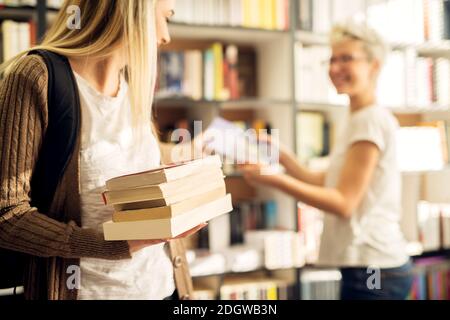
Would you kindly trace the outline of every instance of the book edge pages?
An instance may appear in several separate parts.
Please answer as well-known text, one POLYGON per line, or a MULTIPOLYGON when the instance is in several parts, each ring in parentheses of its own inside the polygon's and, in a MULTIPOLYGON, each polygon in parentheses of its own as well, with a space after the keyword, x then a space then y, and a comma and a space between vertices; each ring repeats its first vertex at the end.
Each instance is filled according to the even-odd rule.
POLYGON ((219 187, 221 188, 216 188, 206 193, 210 200, 207 202, 202 201, 205 194, 198 195, 168 206, 152 208, 132 210, 127 210, 115 212, 113 216, 113 222, 124 222, 133 221, 150 220, 172 218, 198 209, 205 204, 215 201, 226 196, 226 187, 219 187), (191 200, 193 197, 193 204, 186 205, 182 202, 191 200))
POLYGON ((164 219, 141 221, 125 222, 115 223, 110 221, 103 224, 104 236, 106 241, 140 240, 162 239, 173 238, 195 227, 203 222, 207 222, 214 218, 230 212, 233 210, 231 198, 231 194, 227 194, 226 196, 216 201, 210 203, 204 206, 204 213, 196 215, 195 219, 190 215, 183 215, 170 219, 164 219), (133 235, 127 236, 123 236, 123 231, 119 230, 124 227, 126 227, 133 230, 133 235), (221 207, 219 211, 213 210, 217 206, 221 207), (150 236, 149 232, 149 226, 153 227, 150 236), (158 229, 158 233, 154 231, 158 229))
MULTIPOLYGON (((178 181, 178 185, 185 183, 185 181, 179 183, 180 179, 175 181, 158 185, 149 186, 133 189, 119 190, 111 191, 107 191, 103 193, 105 204, 110 205, 114 205, 127 203, 140 202, 152 200, 157 200, 163 198, 169 198, 174 196, 172 193, 176 192, 181 193, 188 189, 192 187, 185 186, 181 187, 177 186, 178 181), (147 196, 139 195, 132 195, 137 190, 148 190, 147 196), (130 195, 123 195, 128 193, 130 195)), ((210 172, 206 172, 199 174, 197 178, 199 179, 209 175, 213 176, 215 180, 219 180, 219 176, 223 178, 223 174, 222 169, 218 168, 210 172)), ((184 179, 189 180, 190 175, 183 178, 184 179)))
MULTIPOLYGON (((108 180, 105 184, 108 191, 117 191, 129 188, 135 188, 143 184, 126 184, 125 181, 132 177, 143 175, 145 178, 145 175, 153 175, 157 180, 152 182, 154 185, 159 184, 170 181, 175 178, 180 176, 180 174, 171 174, 172 171, 177 172, 187 168, 191 172, 200 166, 204 166, 204 165, 222 168, 222 162, 219 156, 212 156, 206 158, 194 160, 188 162, 163 166, 152 170, 145 171, 127 175, 121 176, 108 180), (121 186, 121 184, 125 184, 125 186, 121 186)), ((181 173, 181 178, 189 175, 182 175, 181 173)))

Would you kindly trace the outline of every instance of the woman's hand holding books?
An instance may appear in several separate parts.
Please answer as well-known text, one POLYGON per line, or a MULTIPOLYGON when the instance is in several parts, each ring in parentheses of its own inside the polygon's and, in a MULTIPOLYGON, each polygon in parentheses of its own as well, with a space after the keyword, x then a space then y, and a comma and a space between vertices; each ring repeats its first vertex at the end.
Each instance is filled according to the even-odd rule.
POLYGON ((172 240, 185 238, 190 236, 196 233, 208 225, 207 223, 204 223, 180 235, 173 239, 169 239, 147 240, 131 240, 127 241, 129 245, 131 255, 147 247, 159 244, 168 242, 172 240))

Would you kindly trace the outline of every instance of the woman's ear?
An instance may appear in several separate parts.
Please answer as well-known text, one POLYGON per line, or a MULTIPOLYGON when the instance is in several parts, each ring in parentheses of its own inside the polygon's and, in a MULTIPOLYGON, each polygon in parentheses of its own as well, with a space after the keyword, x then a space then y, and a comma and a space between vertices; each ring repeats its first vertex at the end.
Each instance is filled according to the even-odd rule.
POLYGON ((372 65, 372 75, 375 81, 377 79, 381 71, 381 62, 377 59, 373 59, 371 63, 372 65))

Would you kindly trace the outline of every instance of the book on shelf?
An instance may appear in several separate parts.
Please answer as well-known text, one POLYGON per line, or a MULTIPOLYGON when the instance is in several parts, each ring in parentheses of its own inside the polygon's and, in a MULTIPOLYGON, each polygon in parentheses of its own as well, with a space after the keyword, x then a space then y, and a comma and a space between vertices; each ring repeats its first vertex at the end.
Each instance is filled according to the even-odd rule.
POLYGON ((313 4, 312 0, 299 0, 298 3, 298 10, 297 17, 298 25, 300 30, 311 31, 313 30, 312 21, 313 8, 313 4))
POLYGON ((220 300, 287 300, 296 298, 295 289, 295 285, 291 282, 285 279, 269 278, 261 276, 234 276, 225 278, 223 284, 220 289, 220 300))
POLYGON ((24 22, 18 22, 11 20, 4 20, 1 24, 1 43, 2 49, 0 53, 0 62, 6 61, 12 58, 21 52, 26 50, 36 43, 36 25, 34 21, 24 22))
POLYGON ((227 46, 225 50, 225 60, 223 65, 224 73, 224 88, 226 88, 228 95, 229 99, 233 100, 237 100, 240 96, 239 81, 239 49, 235 46, 227 46))
POLYGON ((219 42, 215 42, 205 49, 197 49, 165 51, 161 53, 160 66, 160 71, 157 89, 157 97, 161 99, 168 98, 187 98, 195 100, 217 101, 236 100, 243 97, 252 97, 256 96, 256 86, 255 82, 256 76, 255 54, 253 50, 238 47, 235 45, 225 45, 219 42))
POLYGON ((194 288, 194 294, 195 300, 205 301, 209 301, 216 300, 216 291, 212 289, 205 286, 199 286, 195 285, 194 288))
POLYGON ((408 299, 411 300, 450 300, 450 286, 448 285, 450 282, 450 264, 445 256, 438 256, 431 258, 424 258, 416 259, 414 266, 414 277, 411 292, 408 299))
POLYGON ((208 233, 207 242, 209 251, 214 252, 218 252, 229 248, 231 243, 230 238, 231 228, 234 227, 231 223, 231 218, 234 214, 234 211, 233 214, 228 216, 221 216, 210 221, 207 229, 208 233))
POLYGON ((433 251, 438 251, 441 247, 440 230, 441 214, 440 207, 437 205, 428 203, 424 201, 420 201, 417 205, 419 229, 419 239, 421 243, 424 252, 433 251))
POLYGON ((450 1, 446 0, 448 1, 444 1, 444 23, 445 21, 444 28, 444 38, 448 40, 449 38, 450 40, 450 1))
POLYGON ((215 70, 214 53, 211 48, 205 51, 204 54, 203 78, 204 79, 203 84, 203 92, 204 90, 203 98, 206 100, 211 101, 215 99, 215 90, 214 92, 215 86, 214 82, 215 80, 215 70))
POLYGON ((203 95, 202 80, 203 82, 203 56, 201 50, 189 50, 184 53, 185 66, 182 85, 180 89, 186 97, 191 97, 195 100, 201 100, 203 95))
POLYGON ((232 211, 231 196, 226 194, 225 184, 220 159, 216 155, 203 159, 195 160, 171 166, 163 166, 154 170, 139 173, 110 179, 106 184, 110 188, 103 195, 105 204, 114 206, 115 212, 110 222, 105 223, 103 227, 106 240, 127 240, 150 239, 172 238, 203 223, 232 211))
POLYGON ((441 188, 448 180, 450 176, 450 170, 446 169, 441 171, 417 173, 409 173, 403 174, 402 189, 402 210, 401 227, 404 235, 409 244, 413 244, 417 249, 410 253, 416 255, 424 252, 450 248, 450 194, 446 188, 441 188))
MULTIPOLYGON (((37 0, 0 0, 0 7, 4 6, 9 7, 36 7, 37 5, 37 0)), ((64 0, 47 0, 46 3, 47 8, 57 9, 61 8, 62 4, 63 4, 64 0)))
POLYGON ((330 125, 326 119, 324 114, 319 112, 311 112, 304 111, 297 113, 297 147, 299 160, 303 163, 307 163, 312 159, 329 155, 330 151, 332 134, 330 130, 330 125))
POLYGON ((317 262, 319 255, 321 237, 323 229, 323 212, 317 209, 307 205, 303 203, 297 203, 297 220, 298 222, 297 229, 301 237, 305 253, 305 262, 309 264, 313 264, 317 262))
POLYGON ((419 56, 416 50, 411 49, 398 51, 392 51, 389 55, 385 65, 382 70, 378 83, 377 94, 379 103, 383 105, 395 107, 414 106, 429 106, 434 104, 442 106, 450 106, 450 97, 448 91, 450 84, 450 60, 443 58, 437 58, 423 57, 419 56))
MULTIPOLYGON (((401 50, 394 50, 390 52, 382 69, 378 80, 377 93, 377 99, 378 103, 385 106, 394 107, 416 106, 425 107, 433 105, 450 106, 450 96, 448 88, 450 87, 450 60, 445 58, 436 58, 420 56, 414 48, 401 50)), ((348 105, 348 97, 337 94, 328 76, 328 60, 331 54, 329 48, 325 46, 305 46, 299 42, 295 46, 295 53, 297 61, 296 73, 296 101, 304 102, 340 105, 348 105)))
POLYGON ((402 214, 400 222, 401 229, 404 236, 409 245, 413 244, 412 253, 423 251, 419 229, 420 231, 418 216, 418 204, 422 199, 422 176, 418 174, 406 173, 402 175, 402 185, 401 202, 402 214))
POLYGON ((342 0, 299 0, 298 22, 301 29, 321 34, 328 33, 335 23, 343 22, 349 19, 360 20, 366 20, 369 25, 373 27, 388 41, 392 43, 402 43, 417 44, 426 41, 436 42, 448 38, 448 26, 449 8, 448 1, 438 0, 400 0, 376 1, 354 0, 350 1, 342 0))
POLYGON ((306 269, 302 271, 301 278, 301 300, 339 300, 340 296, 341 284, 342 276, 339 270, 333 269, 306 269))
MULTIPOLYGON (((363 0, 355 1, 329 0, 301 0, 299 6, 299 11, 300 26, 310 26, 309 30, 319 34, 327 34, 335 22, 344 22, 351 18, 355 20, 363 20, 380 33, 387 42, 392 43, 395 50, 391 51, 388 56, 379 78, 377 90, 377 99, 380 104, 391 107, 401 107, 410 106, 425 107, 437 105, 446 107, 450 105, 450 60, 438 54, 434 55, 422 54, 419 46, 425 42, 432 42, 430 49, 438 48, 444 39, 449 39, 447 35, 450 17, 448 1, 436 0, 406 0, 372 1, 367 3, 367 16, 365 20, 366 7, 363 0), (396 45, 403 47, 397 51, 396 45)), ((317 46, 310 46, 300 43, 296 44, 295 53, 298 62, 296 69, 296 101, 302 101, 335 104, 348 104, 346 97, 337 94, 328 78, 328 64, 324 62, 330 57, 330 49, 327 45, 317 46)))
POLYGON ((37 5, 37 0, 1 0, 0 3, 0 8, 1 6, 12 7, 24 7, 31 6, 33 7, 37 5))
POLYGON ((305 246, 301 234, 292 231, 272 230, 259 230, 255 231, 247 231, 245 234, 245 245, 259 249, 263 252, 264 260, 264 267, 270 270, 300 267, 305 266, 305 246))
POLYGON ((227 262, 225 256, 222 254, 217 252, 215 253, 210 251, 206 249, 198 248, 186 251, 186 256, 189 266, 190 273, 192 277, 196 278, 214 275, 218 275, 223 274, 229 272, 227 268, 227 262))
POLYGON ((351 17, 360 17, 364 15, 366 9, 364 0, 354 0, 350 1, 340 0, 298 0, 298 6, 297 21, 301 30, 310 31, 320 34, 328 33, 334 23, 344 21, 351 17))
POLYGON ((330 48, 326 46, 306 46, 299 42, 295 43, 295 55, 297 62, 295 72, 296 82, 296 101, 301 102, 329 103, 339 105, 344 105, 348 104, 348 98, 343 95, 339 95, 329 79, 328 62, 330 58, 331 54, 330 48))
MULTIPOLYGON (((213 252, 217 252, 234 245, 240 245, 245 243, 245 236, 246 232, 257 230, 275 230, 277 226, 278 209, 276 202, 272 200, 268 201, 241 201, 234 205, 233 214, 225 217, 220 217, 211 221, 207 228, 203 229, 198 239, 198 247, 208 249, 213 252)), ((234 191, 230 188, 231 193, 234 191)))
POLYGON ((177 14, 172 21, 189 24, 204 25, 240 27, 274 30, 287 30, 289 27, 289 0, 185 0, 177 2, 176 7, 177 14))
POLYGON ((264 268, 264 254, 261 249, 247 245, 234 245, 215 252, 204 249, 189 250, 187 253, 189 266, 192 277, 202 277, 214 275, 218 275, 228 273, 238 273, 258 271, 264 268))

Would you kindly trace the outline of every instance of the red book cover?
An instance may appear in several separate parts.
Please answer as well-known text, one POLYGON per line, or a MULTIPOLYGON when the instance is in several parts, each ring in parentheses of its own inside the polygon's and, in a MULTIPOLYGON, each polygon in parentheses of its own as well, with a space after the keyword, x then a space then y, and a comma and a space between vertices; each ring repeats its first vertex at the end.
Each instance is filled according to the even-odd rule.
POLYGON ((447 283, 446 292, 447 296, 446 297, 447 300, 450 299, 450 270, 447 270, 446 275, 446 285, 447 283))
POLYGON ((36 22, 32 20, 29 21, 30 29, 30 42, 31 46, 35 46, 37 43, 37 29, 36 22))
POLYGON ((289 0, 284 0, 285 6, 285 23, 284 30, 288 30, 290 26, 290 15, 289 0))
POLYGON ((424 22, 423 20, 424 26, 424 34, 425 40, 429 40, 430 36, 429 31, 429 9, 427 1, 423 1, 424 8, 423 6, 424 12, 424 22))
POLYGON ((226 58, 223 62, 223 70, 224 84, 224 88, 227 92, 228 90, 229 95, 228 99, 231 99, 230 79, 229 78, 229 64, 226 58))
POLYGON ((105 194, 106 193, 102 193, 102 198, 105 205, 107 205, 107 200, 105 194))
POLYGON ((236 100, 240 98, 239 89, 239 84, 238 61, 238 56, 239 52, 237 46, 231 45, 226 48, 226 52, 225 54, 226 58, 226 62, 224 67, 224 71, 226 87, 229 89, 230 95, 230 100, 236 100))

